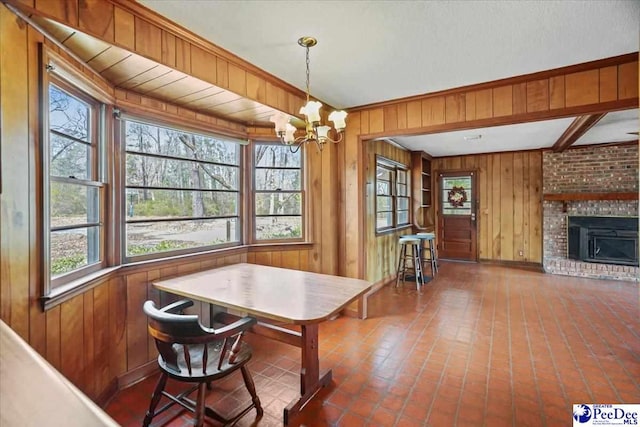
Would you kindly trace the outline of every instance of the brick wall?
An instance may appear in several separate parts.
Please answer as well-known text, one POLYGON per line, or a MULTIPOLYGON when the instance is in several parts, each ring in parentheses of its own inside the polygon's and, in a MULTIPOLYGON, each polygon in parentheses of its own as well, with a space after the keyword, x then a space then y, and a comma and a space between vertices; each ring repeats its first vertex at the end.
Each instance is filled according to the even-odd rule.
MULTIPOLYGON (((637 192, 639 188, 638 144, 578 148, 571 149, 561 153, 543 152, 543 194, 603 192, 637 192)), ((567 211, 563 213, 563 203, 555 201, 543 201, 543 268, 550 273, 586 277, 625 280, 638 280, 639 269, 635 267, 589 263, 567 259, 567 217, 579 215, 586 216, 638 216, 638 201, 603 201, 567 201, 567 211)))

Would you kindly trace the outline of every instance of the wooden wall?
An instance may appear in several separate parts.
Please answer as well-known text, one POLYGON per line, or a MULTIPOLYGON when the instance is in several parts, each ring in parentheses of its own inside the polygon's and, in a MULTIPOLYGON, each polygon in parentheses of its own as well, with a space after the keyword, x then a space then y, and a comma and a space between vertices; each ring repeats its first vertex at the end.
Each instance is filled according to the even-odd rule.
MULTIPOLYGON (((148 281, 171 274, 192 271, 214 265, 243 261, 303 268, 324 273, 376 278, 387 274, 389 267, 368 271, 378 261, 378 251, 371 261, 366 258, 368 241, 366 193, 368 156, 366 142, 374 137, 415 134, 505 124, 638 107, 638 58, 636 54, 479 85, 358 108, 350 112, 344 143, 328 145, 320 155, 313 146, 308 148, 307 197, 312 202, 307 217, 312 244, 294 249, 278 247, 217 254, 176 264, 159 262, 142 269, 124 269, 84 293, 44 313, 40 308, 42 274, 39 258, 38 183, 42 181, 38 171, 38 92, 37 43, 43 41, 42 36, 0 5, 0 141, 2 153, 2 192, 0 198, 0 317, 92 398, 107 394, 116 379, 141 366, 152 357, 141 311, 137 309, 144 298, 155 297, 148 287, 148 281)), ((78 0, 6 0, 30 12, 49 17, 114 44, 286 112, 295 113, 304 94, 294 88, 129 0, 82 1, 78 0)), ((526 237, 513 231, 525 218, 525 201, 501 209, 499 221, 481 229, 486 233, 484 254, 508 260, 526 237), (496 235, 501 245, 496 249, 496 235)), ((516 188, 523 187, 525 178, 507 171, 507 164, 524 164, 524 157, 511 160, 503 154, 487 156, 487 171, 492 170, 490 214, 497 213, 496 202, 511 184, 513 197, 519 197, 516 188)), ((140 97, 140 105, 170 114, 173 107, 140 97)), ((528 255, 532 261, 537 258, 530 233, 528 255)), ((123 94, 128 102, 136 104, 136 97, 123 94)), ((529 188, 533 161, 529 158, 529 188)), ((528 224, 531 231, 532 218, 529 212, 528 224)))
POLYGON ((440 206, 440 193, 438 185, 438 172, 451 170, 474 169, 478 171, 478 188, 479 204, 477 212, 478 238, 478 256, 480 260, 510 261, 542 263, 542 151, 524 151, 439 158, 434 159, 432 164, 436 186, 434 205, 440 206))
MULTIPOLYGON (((156 279, 239 262, 252 262, 318 272, 335 273, 337 268, 336 203, 320 204, 320 197, 332 199, 337 192, 336 147, 329 146, 321 155, 312 146, 307 152, 307 175, 309 190, 306 196, 313 202, 307 226, 314 244, 284 245, 234 248, 207 255, 191 256, 181 261, 160 261, 143 266, 127 266, 96 283, 88 290, 44 312, 41 307, 43 273, 39 254, 42 229, 39 223, 41 205, 39 200, 41 177, 39 169, 39 110, 38 43, 44 43, 83 71, 83 66, 74 62, 35 30, 21 21, 4 6, 0 6, 0 146, 2 157, 2 192, 0 196, 0 318, 92 399, 102 402, 112 394, 119 380, 123 385, 146 372, 147 363, 155 359, 155 349, 148 337, 145 317, 141 308, 145 299, 169 298, 157 294, 149 284, 156 279)), ((172 114, 176 106, 118 91, 115 101, 126 99, 128 108, 139 108, 162 115, 172 114)), ((220 127, 225 122, 184 110, 179 116, 220 127)), ((268 134, 260 129, 245 130, 234 125, 229 127, 229 132, 248 131, 247 135, 259 138, 268 134)), ((100 84, 106 90, 114 94, 113 88, 100 84)))
MULTIPOLYGON (((485 83, 350 109, 347 124, 344 151, 344 169, 341 170, 345 197, 341 201, 341 214, 345 219, 342 225, 339 251, 344 254, 343 274, 353 277, 366 277, 361 260, 367 236, 364 226, 356 222, 366 214, 364 199, 366 181, 364 161, 366 141, 376 138, 433 133, 463 129, 470 129, 625 109, 638 108, 638 52, 631 54, 485 83)), ((502 247, 503 239, 509 240, 508 230, 514 226, 508 222, 504 227, 499 223, 491 223, 492 245, 482 248, 481 257, 510 260, 513 256, 513 242, 502 247), (498 230, 501 245, 498 250, 495 240, 498 230)), ((539 263, 538 249, 529 248, 529 259, 539 263)), ((516 226, 521 221, 517 214, 514 219, 516 226)), ((501 211, 501 219, 511 217, 501 211)), ((520 247, 520 237, 517 238, 516 248, 520 247)), ((500 168, 503 160, 500 156, 500 168)), ((492 163, 493 169, 498 163, 492 163)))
POLYGON ((285 82, 270 75, 262 70, 231 53, 205 40, 134 1, 127 0, 7 0, 29 14, 34 13, 41 15, 157 62, 248 98, 295 116, 305 101, 305 93, 285 82))
POLYGON ((398 237, 403 234, 411 234, 411 226, 398 231, 376 235, 376 154, 405 165, 410 169, 411 163, 411 157, 410 152, 381 140, 371 141, 366 144, 366 164, 365 168, 366 180, 366 212, 364 216, 366 231, 365 255, 366 269, 365 279, 374 282, 384 282, 395 276, 398 257, 398 237))

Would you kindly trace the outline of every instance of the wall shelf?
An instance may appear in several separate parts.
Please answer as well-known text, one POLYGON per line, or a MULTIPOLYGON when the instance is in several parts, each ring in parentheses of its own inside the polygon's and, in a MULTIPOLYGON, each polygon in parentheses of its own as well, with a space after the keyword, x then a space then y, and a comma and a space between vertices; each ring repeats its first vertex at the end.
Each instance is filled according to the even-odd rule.
POLYGON ((432 230, 434 225, 432 203, 432 194, 431 190, 432 186, 431 171, 431 157, 426 153, 422 151, 411 151, 412 185, 413 222, 415 227, 420 230, 432 230))
POLYGON ((596 193, 586 193, 568 193, 546 194, 542 195, 544 200, 555 201, 571 201, 600 200, 638 200, 639 196, 638 192, 618 192, 596 193))
POLYGON ((559 201, 563 202, 563 212, 567 212, 567 202, 572 201, 609 200, 639 200, 639 192, 611 192, 593 193, 584 192, 580 193, 565 193, 543 194, 543 200, 550 201, 559 201))

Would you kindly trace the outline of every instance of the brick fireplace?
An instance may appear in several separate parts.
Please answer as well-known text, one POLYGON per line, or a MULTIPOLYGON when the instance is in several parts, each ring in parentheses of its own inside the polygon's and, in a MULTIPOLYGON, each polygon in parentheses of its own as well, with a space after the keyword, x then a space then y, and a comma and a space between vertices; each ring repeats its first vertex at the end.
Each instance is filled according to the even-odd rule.
MULTIPOLYGON (((548 195, 595 193, 601 194, 638 192, 638 143, 630 144, 578 147, 559 153, 547 152, 543 153, 543 194, 548 195)), ((638 280, 639 269, 635 266, 579 261, 568 257, 568 218, 576 216, 615 217, 638 217, 638 200, 544 200, 543 205, 543 267, 547 273, 606 279, 629 280, 638 280)))

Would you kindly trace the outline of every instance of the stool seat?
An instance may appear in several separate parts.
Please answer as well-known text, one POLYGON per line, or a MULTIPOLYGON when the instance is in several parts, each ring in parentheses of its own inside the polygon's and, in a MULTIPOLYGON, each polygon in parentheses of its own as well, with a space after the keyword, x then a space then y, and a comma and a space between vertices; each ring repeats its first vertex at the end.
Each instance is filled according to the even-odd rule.
POLYGON ((435 234, 430 232, 419 232, 415 234, 422 237, 419 237, 427 242, 427 247, 423 249, 425 249, 429 255, 429 259, 423 256, 422 259, 425 264, 429 261, 431 265, 432 278, 434 277, 438 270, 436 254, 435 249, 433 242, 435 239, 435 234))
POLYGON ((417 290, 420 290, 420 285, 425 283, 423 282, 422 263, 420 257, 421 240, 414 237, 402 237, 401 235, 398 242, 400 249, 397 271, 396 282, 396 287, 400 286, 399 283, 401 276, 404 283, 408 271, 413 270, 415 277, 417 290), (407 248, 410 248, 410 253, 408 253, 407 248))
POLYGON ((402 245, 411 244, 419 244, 420 242, 420 240, 419 239, 411 238, 405 238, 401 237, 398 242, 402 245))

